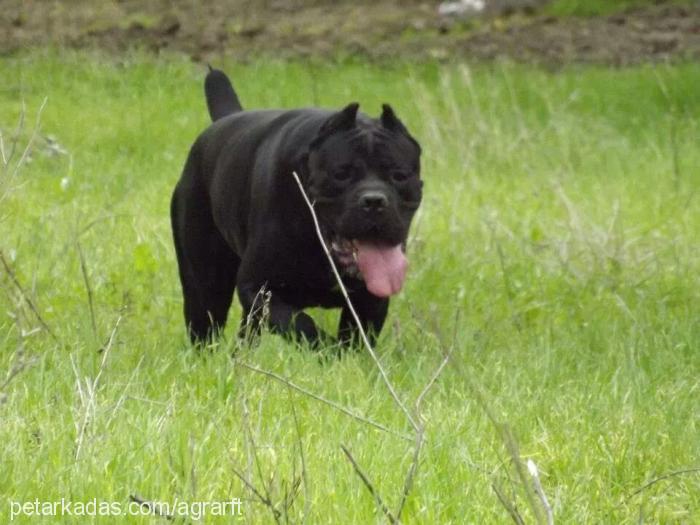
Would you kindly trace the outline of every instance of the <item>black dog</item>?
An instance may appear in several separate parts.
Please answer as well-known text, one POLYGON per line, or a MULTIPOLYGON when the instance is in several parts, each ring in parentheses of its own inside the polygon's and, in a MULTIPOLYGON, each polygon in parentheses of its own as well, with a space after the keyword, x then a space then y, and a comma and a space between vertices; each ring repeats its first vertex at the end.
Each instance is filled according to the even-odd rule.
POLYGON ((244 111, 225 73, 211 69, 205 81, 205 94, 213 124, 201 134, 192 147, 171 203, 172 225, 184 298, 184 315, 192 342, 205 342, 224 326, 235 287, 243 308, 242 330, 258 331, 261 319, 266 319, 272 331, 317 343, 321 335, 312 318, 302 311, 306 306, 342 307, 338 339, 346 344, 356 336, 356 328, 317 236, 312 217, 292 173, 297 172, 318 216, 325 242, 330 248, 363 328, 376 337, 384 324, 390 296, 401 290, 406 268, 404 249, 410 222, 421 200, 420 148, 390 107, 384 104, 380 119, 372 119, 358 112, 357 102, 337 112, 318 109, 244 111))

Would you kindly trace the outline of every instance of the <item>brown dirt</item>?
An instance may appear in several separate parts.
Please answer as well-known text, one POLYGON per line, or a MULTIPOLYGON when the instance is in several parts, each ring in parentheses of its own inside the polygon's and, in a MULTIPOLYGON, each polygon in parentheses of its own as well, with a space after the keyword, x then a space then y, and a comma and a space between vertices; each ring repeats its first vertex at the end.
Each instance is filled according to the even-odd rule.
POLYGON ((116 52, 138 47, 157 52, 167 50, 183 52, 200 61, 223 55, 243 60, 263 55, 279 57, 336 56, 356 55, 373 59, 412 58, 487 60, 505 56, 517 61, 557 64, 580 62, 622 65, 643 62, 700 58, 700 6, 686 7, 660 5, 597 18, 558 18, 538 16, 535 9, 493 14, 481 20, 462 21, 446 20, 437 14, 437 1, 413 0, 337 0, 216 0, 200 3, 193 0, 154 0, 147 2, 132 0, 75 0, 71 1, 23 0, 4 0, 0 14, 0 53, 9 54, 25 48, 50 45, 74 48, 95 48, 116 52))

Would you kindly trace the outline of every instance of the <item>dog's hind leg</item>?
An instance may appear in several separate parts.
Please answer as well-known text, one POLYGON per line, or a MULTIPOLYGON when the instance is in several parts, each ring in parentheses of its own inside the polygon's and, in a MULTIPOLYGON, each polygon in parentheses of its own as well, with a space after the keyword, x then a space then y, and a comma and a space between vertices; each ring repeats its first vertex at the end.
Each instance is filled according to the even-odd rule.
POLYGON ((184 299, 184 315, 190 338, 193 343, 205 343, 211 341, 214 336, 224 328, 227 316, 232 300, 240 259, 230 248, 214 225, 206 194, 194 184, 192 176, 188 176, 186 167, 185 174, 175 189, 171 203, 171 215, 174 238, 184 299))

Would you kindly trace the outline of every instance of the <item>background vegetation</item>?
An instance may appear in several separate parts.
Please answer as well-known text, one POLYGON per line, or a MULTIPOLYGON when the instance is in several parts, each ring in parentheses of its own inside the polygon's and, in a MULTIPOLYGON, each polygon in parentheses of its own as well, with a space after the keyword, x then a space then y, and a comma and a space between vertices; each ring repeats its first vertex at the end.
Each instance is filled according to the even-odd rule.
MULTIPOLYGON (((225 64, 248 107, 319 105, 337 107, 356 98, 371 115, 388 99, 423 143, 426 196, 409 248, 412 268, 406 289, 394 302, 389 322, 377 349, 401 397, 411 405, 448 351, 451 361, 422 404, 427 438, 402 518, 411 523, 506 522, 509 518, 493 486, 529 521, 536 519, 517 471, 518 460, 534 459, 558 522, 567 523, 693 522, 699 519, 700 478, 693 472, 664 479, 635 494, 654 477, 698 466, 699 274, 697 183, 700 67, 688 65, 621 70, 574 66, 556 74, 514 65, 332 66, 269 62, 248 66, 225 64)), ((397 507, 412 454, 410 427, 392 402, 370 358, 362 352, 326 362, 273 336, 230 357, 236 340, 230 338, 209 354, 199 355, 186 345, 167 209, 169 196, 191 141, 207 122, 201 89, 203 68, 173 57, 161 61, 135 54, 124 60, 107 60, 85 53, 38 53, 2 60, 0 122, 15 123, 26 108, 14 163, 28 139, 45 97, 40 126, 19 172, 5 168, 0 239, 3 258, 0 356, 9 381, 3 382, 0 491, 8 500, 73 498, 127 501, 131 494, 150 500, 216 500, 243 496, 246 521, 271 522, 270 513, 233 473, 240 472, 283 511, 285 494, 299 492, 286 511, 293 522, 369 523, 382 515, 339 448, 346 445, 392 510, 397 507), (387 427, 394 433, 378 430, 244 365, 265 369, 387 427)), ((15 134, 8 125, 2 127, 6 158, 15 134)), ((335 314, 316 312, 330 330, 335 314)))
POLYGON ((693 5, 694 0, 672 0, 668 1, 650 0, 553 0, 544 4, 544 11, 551 14, 559 16, 600 16, 627 10, 637 9, 661 4, 672 5, 684 5, 688 6, 693 5))

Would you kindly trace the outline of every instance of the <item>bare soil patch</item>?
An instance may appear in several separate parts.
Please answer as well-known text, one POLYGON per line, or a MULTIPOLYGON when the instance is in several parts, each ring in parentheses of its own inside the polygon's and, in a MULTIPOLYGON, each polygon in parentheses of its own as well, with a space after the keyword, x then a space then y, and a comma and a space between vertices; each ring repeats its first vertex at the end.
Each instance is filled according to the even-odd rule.
POLYGON ((30 47, 54 46, 73 48, 96 48, 116 53, 136 47, 156 52, 171 50, 185 53, 199 61, 224 55, 246 61, 262 55, 280 57, 334 57, 352 55, 381 60, 399 57, 408 59, 487 60, 504 57, 517 61, 556 64, 578 62, 623 65, 652 61, 700 59, 700 6, 672 6, 660 1, 659 5, 603 17, 585 18, 558 18, 541 16, 535 7, 492 12, 480 19, 456 20, 439 16, 436 1, 396 0, 355 1, 289 0, 215 0, 200 3, 192 0, 112 1, 102 0, 88 1, 4 0, 0 15, 0 53, 8 54, 30 47))

